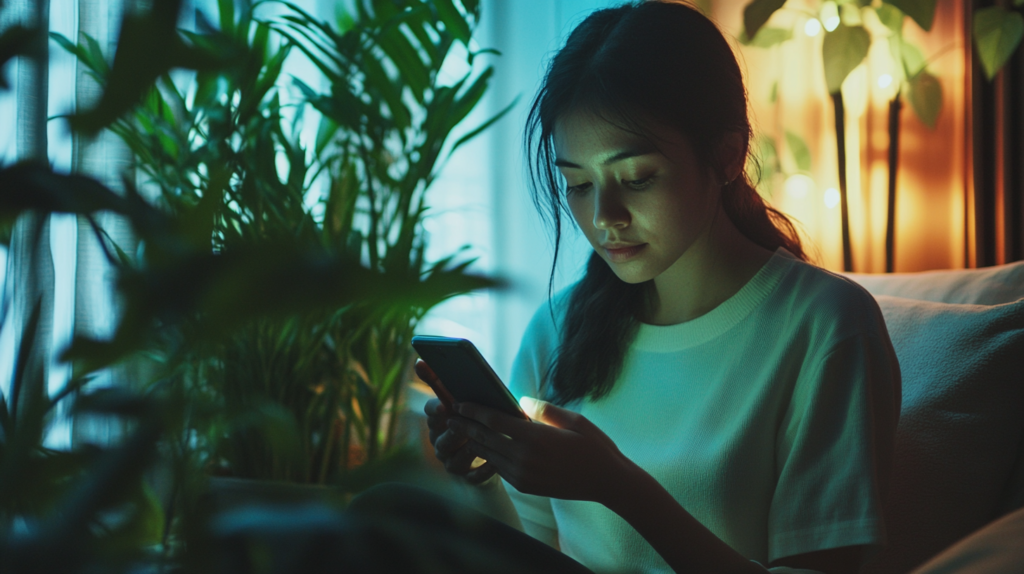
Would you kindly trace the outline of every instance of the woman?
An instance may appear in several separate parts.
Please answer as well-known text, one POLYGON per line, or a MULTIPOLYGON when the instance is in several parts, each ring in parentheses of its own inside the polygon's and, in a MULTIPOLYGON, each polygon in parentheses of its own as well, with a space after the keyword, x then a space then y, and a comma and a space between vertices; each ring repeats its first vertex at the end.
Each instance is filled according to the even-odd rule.
MULTIPOLYGON (((509 385, 543 424, 524 422, 474 404, 457 405, 452 414, 434 399, 426 407, 431 440, 449 472, 476 484, 504 478, 525 530, 592 569, 602 571, 763 572, 765 567, 788 567, 829 573, 856 572, 867 549, 885 542, 882 503, 888 480, 900 398, 899 368, 875 300, 854 284, 807 263, 793 224, 761 200, 744 171, 751 133, 745 90, 734 54, 718 29, 696 10, 676 2, 651 0, 596 12, 579 25, 553 60, 529 116, 527 134, 536 203, 552 217, 556 232, 566 209, 594 248, 583 279, 536 313, 524 338, 509 385)), ((433 375, 420 363, 421 377, 433 375)))

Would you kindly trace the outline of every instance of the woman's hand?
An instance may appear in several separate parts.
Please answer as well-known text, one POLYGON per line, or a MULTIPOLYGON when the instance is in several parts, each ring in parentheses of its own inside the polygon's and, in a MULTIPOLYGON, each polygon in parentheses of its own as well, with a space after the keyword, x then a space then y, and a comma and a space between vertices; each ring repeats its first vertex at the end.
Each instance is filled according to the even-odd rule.
POLYGON ((521 492, 563 499, 605 502, 627 483, 629 472, 636 468, 619 450, 610 438, 582 415, 542 401, 525 398, 522 402, 533 419, 543 424, 522 420, 478 404, 466 403, 454 405, 454 411, 461 416, 448 419, 449 428, 471 439, 464 448, 471 454, 486 460, 506 480, 521 492))
MULTIPOLYGON (((465 435, 449 428, 448 422, 455 415, 437 398, 428 400, 424 408, 426 414, 430 442, 434 446, 436 458, 442 462, 447 472, 463 478, 472 484, 480 484, 495 475, 494 466, 486 464, 475 464, 477 457, 466 448, 468 440, 465 435)), ((436 388, 438 378, 426 364, 420 360, 415 365, 417 375, 432 388, 436 388)))

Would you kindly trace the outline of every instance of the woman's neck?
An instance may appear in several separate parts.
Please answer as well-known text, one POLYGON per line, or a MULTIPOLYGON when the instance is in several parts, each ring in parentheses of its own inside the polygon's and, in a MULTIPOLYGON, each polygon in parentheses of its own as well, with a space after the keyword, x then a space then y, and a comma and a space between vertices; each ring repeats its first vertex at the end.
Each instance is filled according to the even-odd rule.
POLYGON ((655 325, 672 325, 692 320, 709 312, 734 295, 755 275, 772 256, 772 252, 752 242, 735 227, 720 206, 719 211, 706 231, 671 267, 654 279, 653 297, 650 316, 643 322, 655 325))

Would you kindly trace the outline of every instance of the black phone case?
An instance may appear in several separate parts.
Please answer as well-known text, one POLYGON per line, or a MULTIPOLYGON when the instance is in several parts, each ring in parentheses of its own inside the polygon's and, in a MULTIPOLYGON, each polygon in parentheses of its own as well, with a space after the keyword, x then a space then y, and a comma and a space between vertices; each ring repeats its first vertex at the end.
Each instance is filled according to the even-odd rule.
POLYGON ((458 402, 471 402, 481 404, 519 418, 530 420, 520 407, 514 397, 472 343, 465 339, 430 336, 414 336, 411 344, 420 356, 440 379, 441 383, 458 402))

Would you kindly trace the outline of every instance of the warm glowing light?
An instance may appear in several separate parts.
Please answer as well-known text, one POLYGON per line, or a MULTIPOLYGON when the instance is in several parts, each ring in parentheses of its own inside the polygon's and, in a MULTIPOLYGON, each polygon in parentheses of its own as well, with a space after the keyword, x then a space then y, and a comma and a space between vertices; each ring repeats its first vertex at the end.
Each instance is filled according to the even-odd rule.
POLYGON ((532 419, 538 419, 544 403, 542 402, 527 396, 523 396, 518 401, 524 412, 532 419))
POLYGON ((810 37, 814 37, 818 35, 821 31, 822 26, 818 19, 814 18, 810 18, 805 24, 804 29, 805 34, 810 37))
POLYGON ((892 76, 888 74, 884 74, 879 76, 877 81, 879 88, 883 89, 888 87, 892 84, 893 80, 892 76))
POLYGON ((784 187, 787 194, 794 198, 801 199, 807 197, 814 189, 814 182, 809 176, 801 174, 794 174, 785 181, 784 187))
POLYGON ((830 209, 835 207, 839 204, 840 200, 840 193, 838 189, 834 188, 828 188, 824 194, 824 202, 826 206, 830 209))
POLYGON ((839 25, 841 21, 838 11, 838 8, 835 2, 825 2, 821 8, 820 17, 822 23, 827 31, 830 32, 834 31, 839 25))

